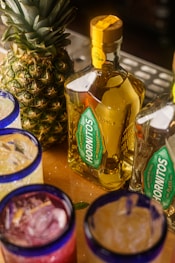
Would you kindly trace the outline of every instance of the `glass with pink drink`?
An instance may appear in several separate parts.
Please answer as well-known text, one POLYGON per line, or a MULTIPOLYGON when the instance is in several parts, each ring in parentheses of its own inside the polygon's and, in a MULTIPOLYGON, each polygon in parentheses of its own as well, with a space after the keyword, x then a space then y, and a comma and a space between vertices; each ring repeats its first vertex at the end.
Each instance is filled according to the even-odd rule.
POLYGON ((74 207, 69 197, 61 190, 51 185, 41 184, 33 184, 16 189, 7 195, 0 204, 0 232, 3 256, 6 263, 73 263, 77 263, 76 250, 75 216, 74 207))

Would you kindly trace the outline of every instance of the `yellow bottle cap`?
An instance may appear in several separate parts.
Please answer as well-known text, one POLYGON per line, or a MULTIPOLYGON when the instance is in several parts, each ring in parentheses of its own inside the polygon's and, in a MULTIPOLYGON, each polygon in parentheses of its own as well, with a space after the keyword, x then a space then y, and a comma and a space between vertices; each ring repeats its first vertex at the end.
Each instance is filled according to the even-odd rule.
POLYGON ((103 43, 110 43, 116 41, 122 37, 123 29, 123 23, 121 19, 116 16, 112 15, 105 15, 101 16, 98 16, 92 19, 90 23, 90 35, 92 40, 96 42, 103 43))

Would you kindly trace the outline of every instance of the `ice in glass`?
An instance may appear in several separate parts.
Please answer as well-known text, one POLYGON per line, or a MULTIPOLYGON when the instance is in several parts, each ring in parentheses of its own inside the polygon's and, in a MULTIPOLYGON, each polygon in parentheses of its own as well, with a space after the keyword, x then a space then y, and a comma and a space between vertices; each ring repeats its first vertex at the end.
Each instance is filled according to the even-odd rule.
POLYGON ((0 229, 2 248, 2 252, 6 263, 77 263, 76 254, 76 245, 75 222, 75 214, 73 205, 69 197, 59 189, 51 185, 41 184, 35 184, 21 187, 13 191, 3 199, 0 205, 0 229))
POLYGON ((4 91, 0 90, 0 128, 12 127, 17 128, 21 128, 21 127, 20 108, 17 100, 11 93, 4 91))
POLYGON ((37 139, 30 133, 24 130, 15 128, 8 128, 4 129, 0 129, 0 200, 9 192, 13 189, 26 184, 39 183, 43 183, 42 153, 41 147, 37 139))
POLYGON ((157 201, 149 199, 147 196, 129 191, 122 190, 120 191, 115 191, 104 195, 94 201, 94 202, 88 210, 85 217, 84 228, 87 245, 87 252, 88 262, 99 263, 103 262, 132 263, 146 263, 151 262, 159 257, 162 246, 163 246, 167 231, 167 222, 161 206, 157 201))

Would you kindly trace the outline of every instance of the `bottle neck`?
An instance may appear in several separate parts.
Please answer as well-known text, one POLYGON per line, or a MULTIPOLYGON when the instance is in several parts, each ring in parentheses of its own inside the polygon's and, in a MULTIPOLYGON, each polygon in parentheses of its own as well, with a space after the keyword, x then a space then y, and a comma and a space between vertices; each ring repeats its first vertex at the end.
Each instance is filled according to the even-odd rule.
POLYGON ((175 104, 175 50, 173 55, 172 70, 173 76, 172 89, 173 101, 175 104))
POLYGON ((105 62, 109 62, 113 63, 115 69, 116 68, 119 66, 119 59, 121 46, 122 40, 122 36, 120 39, 114 42, 110 43, 100 43, 96 41, 96 42, 92 40, 91 55, 92 60, 92 64, 95 68, 100 69, 102 68, 102 66, 105 62))

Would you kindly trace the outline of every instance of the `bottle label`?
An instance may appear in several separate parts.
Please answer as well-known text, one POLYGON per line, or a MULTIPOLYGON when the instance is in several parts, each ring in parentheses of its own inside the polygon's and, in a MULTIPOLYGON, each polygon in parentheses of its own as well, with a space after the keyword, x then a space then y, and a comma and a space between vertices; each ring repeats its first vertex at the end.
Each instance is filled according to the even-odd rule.
POLYGON ((154 199, 155 199, 161 203, 164 209, 167 209, 170 205, 175 194, 175 175, 174 166, 167 149, 166 146, 162 146, 157 152, 155 152, 149 161, 146 168, 144 172, 144 190, 145 194, 154 199))
POLYGON ((78 128, 76 134, 77 141, 79 152, 80 155, 83 161, 84 162, 94 168, 98 168, 100 166, 103 154, 103 142, 101 134, 98 123, 92 110, 89 106, 83 113, 80 118, 78 125, 78 128))

